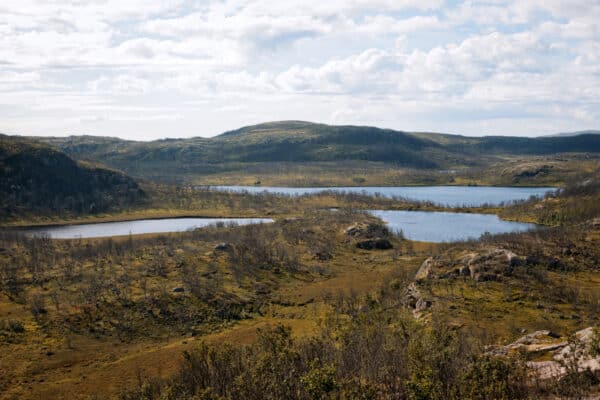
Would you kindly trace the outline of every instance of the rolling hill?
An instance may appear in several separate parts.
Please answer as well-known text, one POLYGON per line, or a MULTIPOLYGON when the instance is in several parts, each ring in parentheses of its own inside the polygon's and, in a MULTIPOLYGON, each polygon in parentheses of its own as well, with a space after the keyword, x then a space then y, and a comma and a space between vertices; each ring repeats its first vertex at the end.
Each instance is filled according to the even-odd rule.
POLYGON ((281 166, 318 165, 323 170, 349 162, 366 170, 372 167, 373 163, 395 169, 408 169, 427 172, 463 170, 467 168, 485 168, 506 158, 518 156, 535 157, 565 153, 600 153, 600 136, 593 134, 582 134, 575 136, 545 137, 535 138, 494 136, 476 137, 431 133, 414 133, 362 126, 334 126, 298 121, 284 121, 267 123, 245 127, 210 138, 168 139, 149 142, 138 142, 105 137, 75 136, 64 138, 38 138, 59 148, 69 155, 77 159, 101 163, 121 170, 134 177, 165 181, 198 182, 198 178, 216 174, 241 174, 254 173, 259 174, 275 165, 281 166))
POLYGON ((91 214, 133 205, 146 196, 134 180, 122 173, 77 162, 62 152, 50 146, 19 137, 0 135, 0 218, 15 218, 23 215, 48 214, 91 214))

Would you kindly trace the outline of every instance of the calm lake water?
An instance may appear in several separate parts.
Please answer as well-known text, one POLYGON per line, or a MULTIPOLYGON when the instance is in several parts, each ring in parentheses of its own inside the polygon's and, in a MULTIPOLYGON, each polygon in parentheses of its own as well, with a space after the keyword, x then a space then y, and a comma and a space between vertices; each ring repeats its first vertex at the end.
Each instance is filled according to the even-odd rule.
POLYGON ((307 187, 300 188, 294 187, 246 186, 210 186, 210 189, 221 191, 246 192, 255 194, 264 192, 295 196, 317 193, 325 191, 331 191, 349 193, 358 193, 372 195, 378 194, 390 198, 403 198, 420 201, 429 201, 436 204, 454 207, 461 206, 480 206, 484 204, 496 205, 503 203, 527 199, 532 196, 543 196, 547 193, 556 190, 556 188, 546 187, 498 187, 476 186, 418 186, 408 187, 404 186, 390 187, 307 187))
POLYGON ((273 222, 273 219, 261 218, 169 218, 165 219, 151 219, 131 221, 87 224, 34 228, 28 229, 26 232, 31 235, 48 235, 52 238, 59 239, 94 238, 101 237, 156 233, 182 232, 220 223, 242 225, 273 222))
POLYGON ((535 224, 502 221, 497 215, 466 213, 407 211, 381 210, 370 210, 369 212, 385 221, 390 229, 394 231, 402 230, 406 238, 417 241, 438 242, 447 242, 479 238, 483 234, 487 232, 492 234, 525 231, 536 228, 535 224))
MULTIPOLYGON (((392 230, 397 231, 402 230, 406 238, 419 241, 444 242, 477 238, 486 232, 497 233, 524 231, 535 228, 535 224, 529 224, 503 221, 494 215, 466 213, 378 210, 369 210, 369 212, 385 221, 392 230)), ((167 219, 149 219, 143 220, 48 227, 32 228, 25 231, 31 235, 48 235, 52 238, 59 239, 91 238, 156 233, 181 232, 219 223, 242 225, 273 222, 273 219, 261 218, 171 218, 167 219)))

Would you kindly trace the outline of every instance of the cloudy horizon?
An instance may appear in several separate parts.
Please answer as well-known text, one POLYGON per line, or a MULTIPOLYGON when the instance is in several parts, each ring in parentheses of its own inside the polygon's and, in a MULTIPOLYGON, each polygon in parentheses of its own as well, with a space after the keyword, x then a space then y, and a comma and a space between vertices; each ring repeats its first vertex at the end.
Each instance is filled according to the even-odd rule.
POLYGON ((600 128, 600 4, 587 1, 531 0, 526 1, 360 0, 301 1, 249 0, 147 2, 141 0, 67 1, 8 0, 0 6, 0 133, 59 137, 84 134, 146 140, 170 137, 212 136, 247 125, 276 120, 302 120, 332 124, 367 125, 409 131, 443 132, 467 135, 500 135, 533 136, 600 128))

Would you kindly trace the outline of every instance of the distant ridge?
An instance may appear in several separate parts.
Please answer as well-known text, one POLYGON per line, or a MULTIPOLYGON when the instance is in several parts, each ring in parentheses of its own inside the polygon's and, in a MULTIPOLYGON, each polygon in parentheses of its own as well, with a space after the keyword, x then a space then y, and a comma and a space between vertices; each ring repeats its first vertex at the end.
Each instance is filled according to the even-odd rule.
POLYGON ((200 137, 142 142, 105 137, 81 136, 42 138, 36 139, 52 144, 74 158, 103 164, 121 170, 134 177, 172 181, 186 181, 185 176, 199 176, 229 171, 239 171, 246 174, 247 168, 262 165, 268 170, 273 163, 284 163, 288 165, 300 165, 310 163, 333 163, 348 162, 381 163, 391 166, 419 170, 453 170, 487 165, 500 157, 548 155, 562 153, 600 153, 600 136, 594 131, 579 132, 576 136, 524 137, 494 136, 472 137, 448 134, 410 132, 366 126, 336 125, 291 120, 270 122, 242 127, 211 138, 200 137))
POLYGON ((584 131, 566 132, 548 135, 545 137, 570 137, 575 136, 592 134, 596 135, 600 135, 600 130, 582 130, 584 131))

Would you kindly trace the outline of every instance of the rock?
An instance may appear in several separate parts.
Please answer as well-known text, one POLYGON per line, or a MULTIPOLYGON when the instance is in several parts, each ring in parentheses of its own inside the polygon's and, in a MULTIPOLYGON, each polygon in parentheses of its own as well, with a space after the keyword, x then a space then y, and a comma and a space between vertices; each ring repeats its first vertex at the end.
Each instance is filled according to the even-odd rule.
POLYGON ((500 248, 484 248, 474 252, 470 253, 457 260, 454 256, 449 257, 444 255, 433 258, 429 258, 422 263, 415 277, 416 281, 420 282, 427 279, 453 279, 460 276, 465 277, 469 277, 478 282, 495 281, 502 281, 504 276, 510 276, 516 266, 525 265, 525 259, 508 250, 500 248))
POLYGON ((175 293, 180 293, 185 292, 185 289, 182 287, 176 287, 171 290, 175 293))
POLYGON ((388 229, 385 225, 376 223, 371 223, 367 224, 363 223, 356 223, 348 227, 345 231, 346 235, 357 238, 366 238, 370 239, 377 238, 385 238, 389 237, 390 233, 388 229))
POLYGON ((587 221, 587 225, 591 228, 600 228, 600 217, 598 217, 587 221))
POLYGON ((559 364, 558 362, 554 361, 530 361, 525 365, 535 371, 538 378, 543 380, 560 377, 566 375, 566 369, 559 364))
POLYGON ((420 281, 427 280, 430 276, 431 274, 431 270, 433 262, 433 258, 429 257, 422 263, 414 278, 416 281, 420 281))
POLYGON ((215 251, 228 251, 232 249, 232 245, 229 243, 221 242, 223 243, 218 243, 214 248, 215 251))
POLYGON ((591 326, 587 328, 579 331, 575 333, 576 337, 583 342, 587 343, 591 343, 595 336, 594 330, 591 326))
POLYGON ((521 344, 529 345, 532 344, 538 344, 548 340, 559 338, 560 336, 548 330, 540 330, 524 336, 513 342, 510 346, 521 344))
POLYGON ((419 313, 425 311, 430 307, 431 307, 432 303, 431 301, 424 300, 423 298, 419 298, 416 303, 415 305, 415 309, 414 311, 419 313))
POLYGON ((404 305, 409 308, 412 309, 414 317, 419 320, 423 313, 432 306, 433 302, 424 298, 418 288, 417 284, 414 282, 407 287, 407 293, 403 300, 404 305))
POLYGON ((415 309, 417 301, 422 297, 414 282, 407 287, 407 294, 404 299, 404 303, 407 307, 415 309))
POLYGON ((592 350, 592 344, 595 339, 595 330, 590 327, 575 333, 576 341, 558 341, 559 335, 547 330, 537 331, 522 337, 507 346, 495 346, 486 352, 491 355, 506 355, 517 350, 538 356, 542 355, 547 359, 549 355, 551 360, 533 361, 527 362, 527 366, 535 371, 538 378, 542 380, 562 378, 570 370, 576 369, 581 372, 585 370, 600 371, 600 354, 594 354, 592 350))
POLYGON ((392 243, 387 239, 379 238, 371 239, 360 241, 356 243, 356 247, 361 249, 368 250, 383 250, 392 249, 393 247, 392 243))
POLYGON ((345 229, 345 234, 349 236, 354 237, 362 236, 366 233, 367 229, 367 228, 366 224, 358 223, 356 223, 345 229))

